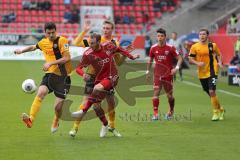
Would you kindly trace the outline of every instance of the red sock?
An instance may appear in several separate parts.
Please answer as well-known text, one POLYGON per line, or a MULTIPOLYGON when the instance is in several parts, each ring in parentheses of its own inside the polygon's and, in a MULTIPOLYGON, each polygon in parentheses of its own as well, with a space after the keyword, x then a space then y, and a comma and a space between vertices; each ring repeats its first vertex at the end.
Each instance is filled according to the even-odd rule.
POLYGON ((105 115, 104 110, 100 107, 96 108, 94 110, 96 114, 97 115, 104 126, 108 125, 108 122, 105 115))
POLYGON ((170 107, 170 111, 174 111, 175 99, 176 98, 171 98, 173 99, 168 99, 169 107, 170 107))
POLYGON ((154 115, 157 115, 158 113, 159 99, 160 98, 153 98, 152 101, 153 105, 154 115))
POLYGON ((94 96, 89 96, 87 101, 85 105, 84 106, 83 110, 82 108, 83 112, 87 112, 92 105, 92 104, 102 102, 96 97, 98 96, 96 96, 92 95, 94 96))
POLYGON ((108 124, 108 122, 105 115, 100 117, 99 118, 104 126, 107 126, 108 124))

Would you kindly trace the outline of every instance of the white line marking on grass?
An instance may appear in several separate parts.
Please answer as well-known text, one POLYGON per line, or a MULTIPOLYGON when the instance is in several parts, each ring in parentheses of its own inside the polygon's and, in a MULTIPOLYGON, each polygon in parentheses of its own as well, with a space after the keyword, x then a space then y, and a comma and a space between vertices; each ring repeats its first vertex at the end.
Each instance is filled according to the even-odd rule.
MULTIPOLYGON (((227 91, 220 89, 216 91, 218 91, 218 92, 222 93, 236 97, 240 97, 240 94, 238 94, 227 91)), ((182 81, 182 83, 192 86, 194 86, 200 88, 201 88, 201 86, 195 83, 188 81, 182 81)))

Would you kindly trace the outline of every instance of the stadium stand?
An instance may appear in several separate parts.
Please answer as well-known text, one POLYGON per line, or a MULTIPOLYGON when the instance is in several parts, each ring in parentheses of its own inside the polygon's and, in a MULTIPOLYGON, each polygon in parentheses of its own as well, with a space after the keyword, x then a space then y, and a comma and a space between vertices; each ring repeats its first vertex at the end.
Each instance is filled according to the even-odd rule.
MULTIPOLYGON (((2 0, 0 5, 1 17, 7 11, 14 11, 16 18, 13 22, 10 23, 0 22, 0 33, 11 33, 20 34, 39 33, 36 31, 39 26, 43 26, 44 22, 51 21, 56 22, 59 32, 63 34, 75 34, 79 32, 79 23, 70 23, 64 24, 63 21, 64 17, 64 13, 69 4, 64 4, 65 1, 51 0, 49 6, 49 11, 41 8, 27 8, 23 6, 23 0, 2 0)), ((163 12, 174 12, 176 8, 181 4, 181 0, 161 0, 161 2, 166 2, 166 5, 160 5, 158 10, 154 9, 154 4, 156 8, 156 0, 140 1, 141 0, 132 1, 132 3, 127 3, 125 4, 118 0, 72 0, 71 3, 77 6, 85 5, 112 6, 113 8, 114 16, 120 18, 116 25, 116 34, 140 34, 146 31, 146 27, 148 28, 155 23, 156 19, 161 18, 163 12), (125 15, 132 17, 131 22, 133 23, 125 24, 121 23, 124 16, 125 15)), ((46 0, 38 0, 37 2, 41 3, 46 2, 46 0)), ((33 0, 28 0, 31 2, 36 2, 33 0)))

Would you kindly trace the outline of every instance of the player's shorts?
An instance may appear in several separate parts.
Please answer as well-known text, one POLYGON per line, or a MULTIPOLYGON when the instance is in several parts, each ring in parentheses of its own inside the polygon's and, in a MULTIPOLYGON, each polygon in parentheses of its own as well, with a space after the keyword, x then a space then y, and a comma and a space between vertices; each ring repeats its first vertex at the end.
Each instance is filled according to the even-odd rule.
POLYGON ((65 99, 67 94, 69 91, 71 83, 71 80, 69 76, 61 76, 51 73, 46 73, 42 79, 42 81, 40 85, 44 85, 48 88, 49 92, 49 93, 54 92, 55 96, 59 98, 65 99))
POLYGON ((169 77, 162 77, 164 78, 158 77, 154 77, 154 83, 153 88, 156 89, 160 89, 161 92, 163 88, 166 94, 167 93, 168 93, 172 91, 173 89, 173 77, 171 76, 167 76, 169 77))
POLYGON ((216 90, 216 88, 217 76, 214 76, 212 77, 201 79, 200 80, 203 90, 207 92, 210 90, 216 90))
POLYGON ((112 91, 113 91, 115 86, 117 85, 118 81, 118 77, 114 78, 111 78, 113 79, 107 78, 106 78, 100 81, 101 82, 97 82, 94 84, 101 83, 99 84, 103 85, 104 89, 105 90, 110 92, 108 94, 114 94, 114 92, 112 93, 112 91))
POLYGON ((90 79, 86 81, 84 92, 84 94, 89 95, 92 93, 95 83, 95 77, 90 75, 90 79))

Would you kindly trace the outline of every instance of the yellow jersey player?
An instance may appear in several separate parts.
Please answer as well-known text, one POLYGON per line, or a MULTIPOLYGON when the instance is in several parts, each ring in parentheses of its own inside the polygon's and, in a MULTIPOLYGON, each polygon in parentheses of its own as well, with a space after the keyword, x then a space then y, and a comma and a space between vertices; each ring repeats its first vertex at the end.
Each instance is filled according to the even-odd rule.
POLYGON ((223 120, 224 118, 224 111, 223 107, 221 107, 220 103, 216 95, 216 85, 219 67, 222 67, 222 64, 221 57, 219 49, 216 44, 216 43, 209 42, 208 35, 209 37, 209 31, 206 29, 201 29, 199 32, 199 42, 193 45, 192 46, 190 50, 189 57, 189 61, 194 64, 197 65, 198 69, 198 76, 200 80, 203 90, 210 96, 211 102, 213 109, 213 114, 212 121, 223 120))
POLYGON ((71 80, 69 76, 72 70, 71 57, 70 57, 68 40, 64 37, 60 36, 57 36, 56 29, 56 25, 51 22, 45 24, 44 29, 46 37, 41 40, 35 45, 29 46, 22 49, 18 49, 13 52, 16 54, 20 54, 38 49, 42 51, 46 62, 43 66, 43 71, 45 71, 45 75, 43 76, 42 81, 38 89, 37 94, 33 101, 30 111, 29 115, 25 113, 22 114, 22 119, 28 128, 31 128, 34 120, 35 120, 36 116, 40 109, 43 100, 48 93, 54 92, 56 98, 54 106, 55 106, 55 117, 51 129, 52 134, 57 131, 59 124, 59 118, 61 115, 61 111, 64 100, 69 89, 70 88, 71 80))
MULTIPOLYGON (((84 74, 84 79, 89 79, 86 81, 85 90, 85 96, 83 97, 83 101, 78 110, 82 109, 87 100, 88 97, 91 93, 93 89, 94 85, 95 75, 95 71, 91 65, 90 65, 87 70, 86 74, 84 74)), ((108 104, 108 109, 109 127, 109 131, 113 133, 116 137, 121 137, 121 135, 115 128, 115 106, 114 95, 112 94, 113 95, 109 95, 109 99, 107 100, 108 104)), ((110 42, 108 41, 114 41, 118 47, 119 43, 119 42, 113 39, 112 32, 113 34, 114 27, 114 23, 110 21, 107 20, 103 22, 102 30, 101 43, 110 42)), ((74 45, 81 47, 87 47, 88 45, 88 41, 83 39, 85 38, 84 37, 89 30, 90 30, 91 26, 90 22, 86 22, 84 26, 84 30, 80 33, 74 41, 74 45)), ((80 123, 80 121, 75 121, 74 124, 73 128, 70 130, 69 135, 73 137, 75 136, 78 130, 80 123)), ((121 65, 125 59, 126 57, 121 55, 117 53, 117 54, 114 55, 114 59, 117 65, 121 65)), ((127 49, 131 50, 133 49, 130 45, 127 49)))

